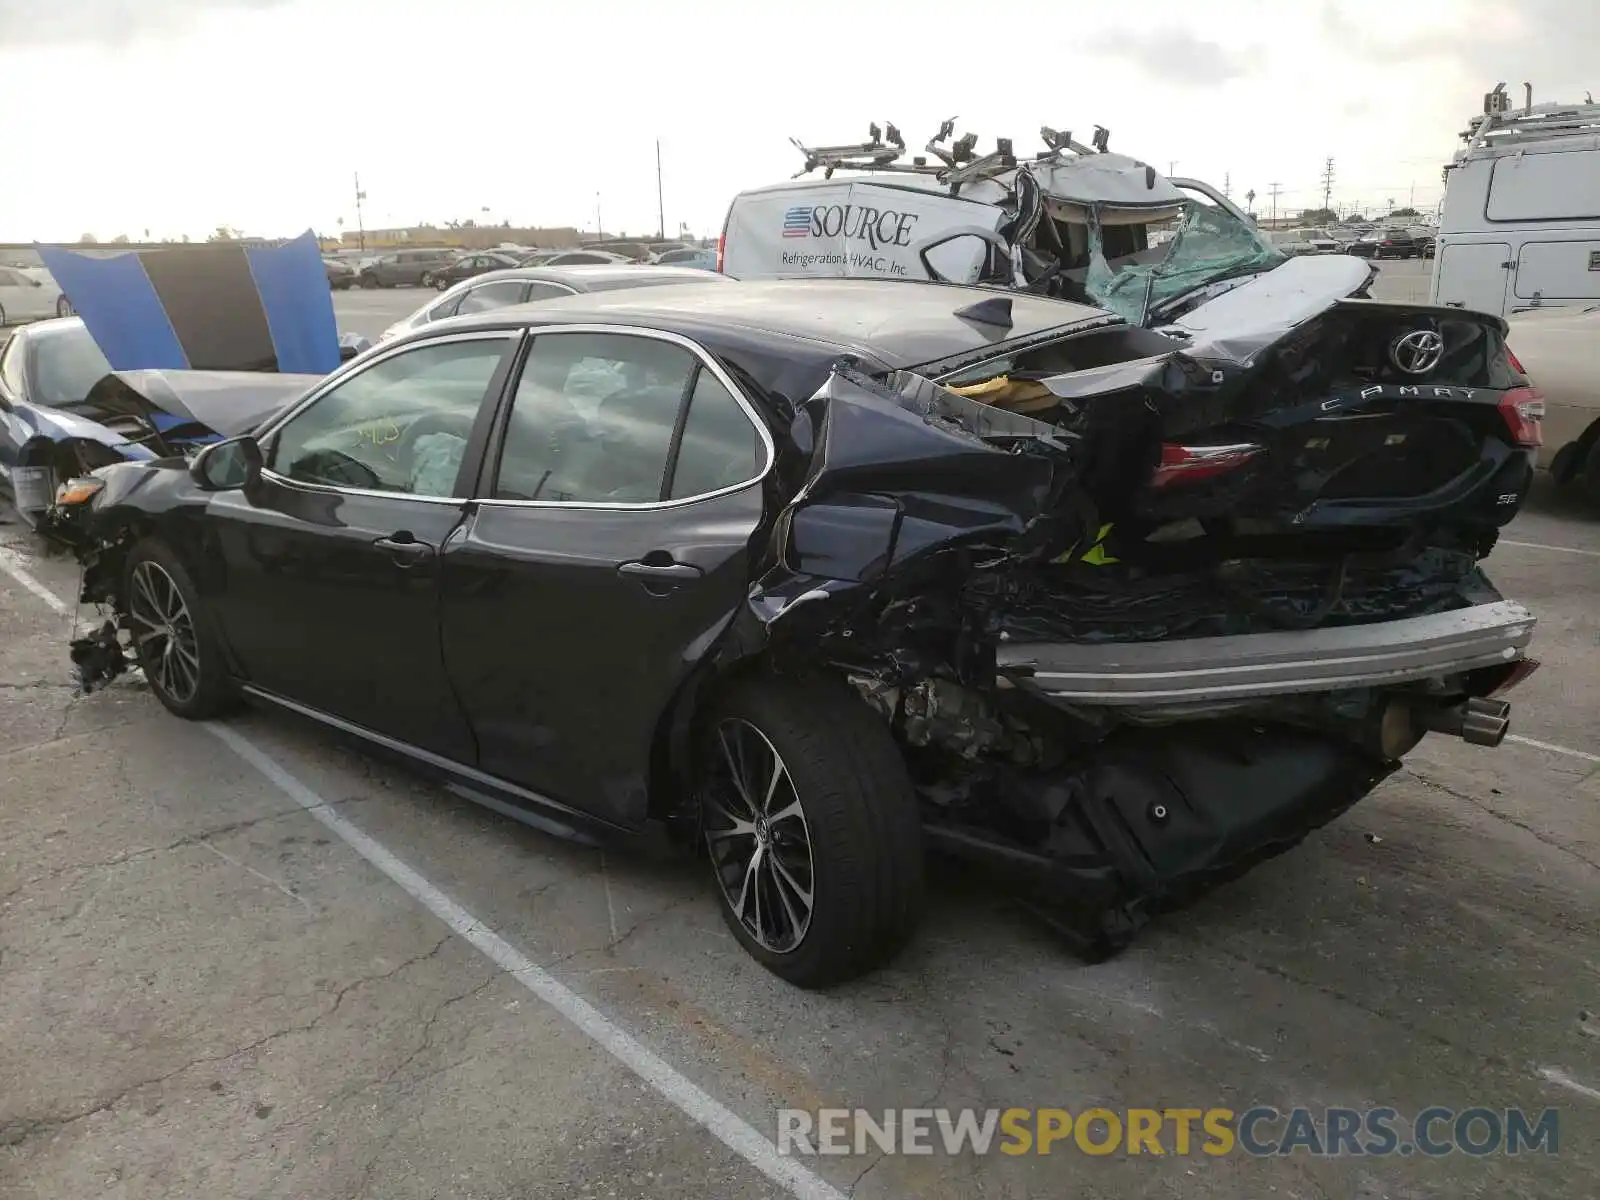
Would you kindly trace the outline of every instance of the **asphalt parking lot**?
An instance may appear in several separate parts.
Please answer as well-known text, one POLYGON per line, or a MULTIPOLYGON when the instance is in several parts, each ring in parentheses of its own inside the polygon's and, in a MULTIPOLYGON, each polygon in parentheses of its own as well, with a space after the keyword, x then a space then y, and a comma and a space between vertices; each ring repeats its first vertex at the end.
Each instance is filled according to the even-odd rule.
MULTIPOLYGON (((1295 850, 1153 927, 1121 958, 1089 967, 971 878, 938 868, 932 908, 918 938, 892 968, 826 995, 799 993, 766 974, 734 944, 694 866, 568 845, 471 805, 277 714, 253 712, 210 727, 169 717, 136 678, 75 698, 65 649, 77 571, 8 519, 0 532, 0 1197, 220 1197, 526 1200, 549 1197, 1277 1197, 1283 1200, 1592 1195, 1600 1151, 1600 513, 1541 489, 1487 564, 1501 590, 1536 609, 1541 670, 1513 694, 1515 739, 1491 752, 1431 737, 1377 793, 1295 850), (1559 1109, 1558 1154, 1347 1158, 1083 1154, 1063 1142, 1050 1156, 777 1158, 770 1147, 778 1108, 1248 1108, 1559 1109)), ((341 328, 371 335, 427 299, 419 289, 338 294, 341 328)), ((1402 300, 1427 283, 1424 263, 1384 263, 1379 295, 1402 300)))

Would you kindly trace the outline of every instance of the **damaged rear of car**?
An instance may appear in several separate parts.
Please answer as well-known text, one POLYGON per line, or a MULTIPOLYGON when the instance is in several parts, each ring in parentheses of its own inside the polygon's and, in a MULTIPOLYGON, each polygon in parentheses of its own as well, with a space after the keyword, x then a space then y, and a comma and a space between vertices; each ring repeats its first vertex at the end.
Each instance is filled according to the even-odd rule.
MULTIPOLYGON (((415 508, 437 531, 401 538, 365 521, 385 492, 290 485, 275 475, 274 426, 182 464, 109 467, 91 485, 84 599, 109 605, 112 619, 73 647, 87 684, 123 668, 133 633, 174 624, 139 612, 133 569, 159 566, 183 605, 222 604, 274 546, 300 545, 295 562, 329 564, 314 593, 322 626, 339 619, 334 567, 359 580, 380 568, 349 556, 386 545, 408 572, 438 571, 436 622, 372 661, 438 687, 374 730, 388 747, 457 726, 464 759, 443 766, 508 812, 555 779, 544 811, 629 828, 657 819, 693 835, 710 860, 727 924, 750 954, 789 981, 815 987, 864 971, 892 954, 915 923, 925 843, 1001 865, 1011 885, 1088 955, 1115 953, 1156 913, 1287 848, 1361 799, 1429 732, 1494 747, 1510 725, 1504 694, 1531 671, 1532 614, 1499 594, 1478 565, 1527 493, 1540 404, 1505 353, 1503 323, 1481 314, 1344 301, 1271 334, 1197 325, 1181 338, 1059 300, 929 284, 816 280, 659 289, 570 298, 448 322, 379 353, 513 341, 469 425, 453 491, 415 508), (645 495, 586 497, 566 451, 599 438, 614 402, 620 449, 582 461, 653 461, 636 435, 656 422, 665 464, 645 495), (498 489, 496 439, 529 396, 565 414, 538 427, 515 490, 498 489), (685 441, 706 371, 724 392, 719 440, 685 441), (644 347, 630 368, 597 384, 595 339, 644 347), (700 355, 675 382, 651 373, 670 346, 700 355), (675 494, 679 452, 690 444, 705 485, 675 494), (511 634, 531 619, 581 635, 552 641, 511 634), (225 563, 212 529, 252 529, 225 563), (594 642, 627 670, 596 671, 594 642)), ((273 662, 275 627, 252 592, 232 626, 273 662)), ((389 713, 382 691, 343 688, 352 701, 389 713)), ((406 416, 399 443, 430 428, 427 415, 406 416)), ((269 571, 257 583, 300 588, 298 573, 269 571)), ((323 720, 347 731, 363 717, 333 709, 323 720)), ((234 685, 279 703, 245 674, 234 685)), ((209 654, 199 633, 178 654, 209 654)), ((302 714, 317 701, 287 693, 302 714)))

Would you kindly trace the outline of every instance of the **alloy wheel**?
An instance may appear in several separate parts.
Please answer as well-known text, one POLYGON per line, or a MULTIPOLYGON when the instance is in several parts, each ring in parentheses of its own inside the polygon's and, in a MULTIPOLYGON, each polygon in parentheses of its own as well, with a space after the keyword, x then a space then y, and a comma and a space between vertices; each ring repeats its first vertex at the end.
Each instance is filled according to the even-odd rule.
POLYGON ((767 951, 782 954, 798 949, 810 926, 814 904, 814 857, 803 807, 788 768, 770 740, 752 724, 734 717, 720 721, 702 798, 707 845, 723 896, 745 932, 767 951))
POLYGON ((147 560, 137 563, 132 571, 128 612, 140 658, 151 681, 174 703, 182 705, 194 700, 200 686, 200 665, 198 641, 192 617, 174 580, 158 563, 147 560))

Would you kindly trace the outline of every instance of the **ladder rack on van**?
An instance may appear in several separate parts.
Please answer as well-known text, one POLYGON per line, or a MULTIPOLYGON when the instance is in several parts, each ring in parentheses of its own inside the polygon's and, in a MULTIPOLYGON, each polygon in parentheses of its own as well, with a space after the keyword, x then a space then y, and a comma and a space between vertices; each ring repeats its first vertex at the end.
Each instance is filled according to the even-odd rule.
MULTIPOLYGON (((939 131, 925 146, 927 156, 915 155, 909 164, 899 161, 907 151, 904 138, 892 121, 883 128, 871 122, 868 140, 862 143, 809 147, 794 137, 789 140, 805 157, 804 167, 792 177, 798 178, 822 167, 824 178, 830 178, 837 169, 929 175, 953 187, 974 180, 992 178, 1018 166, 1011 138, 997 138, 995 151, 980 157, 976 155, 977 134, 965 133, 947 148, 943 143, 953 134, 956 117, 942 122, 939 131)), ((1048 149, 1032 161, 1045 162, 1060 159, 1066 151, 1081 157, 1108 151, 1109 129, 1096 125, 1092 147, 1075 141, 1070 132, 1062 133, 1044 125, 1039 132, 1048 149)))
POLYGON ((1587 94, 1583 104, 1546 103, 1534 107, 1531 100, 1531 85, 1525 84, 1528 100, 1521 109, 1512 109, 1502 81, 1492 92, 1485 94, 1483 114, 1472 119, 1467 130, 1460 135, 1468 147, 1457 154, 1457 162, 1473 157, 1476 151, 1554 138, 1591 134, 1600 135, 1600 106, 1587 94))

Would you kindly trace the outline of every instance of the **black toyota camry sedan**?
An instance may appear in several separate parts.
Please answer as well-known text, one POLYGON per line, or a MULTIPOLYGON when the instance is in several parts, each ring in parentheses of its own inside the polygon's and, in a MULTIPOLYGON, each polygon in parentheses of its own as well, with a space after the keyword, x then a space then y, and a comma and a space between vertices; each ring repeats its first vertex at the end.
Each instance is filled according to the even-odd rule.
POLYGON ((64 484, 49 523, 85 563, 83 596, 107 618, 72 648, 85 687, 136 664, 173 714, 208 719, 243 698, 294 711, 434 772, 499 810, 570 836, 670 834, 707 860, 726 922, 751 956, 793 983, 819 987, 882 963, 913 930, 923 891, 925 843, 995 861, 1088 952, 1113 952, 1159 909, 1288 846, 1365 795, 1428 730, 1491 746, 1506 734, 1507 704, 1490 698, 1522 678, 1533 617, 1495 592, 1476 565, 1526 479, 1537 396, 1504 362, 1502 327, 1491 317, 1441 310, 1428 392, 1384 364, 1383 346, 1417 334, 1405 305, 1344 306, 1305 333, 1204 347, 1057 300, 924 283, 842 280, 690 284, 565 297, 432 322, 352 361, 254 430, 182 459, 111 465, 64 484))

